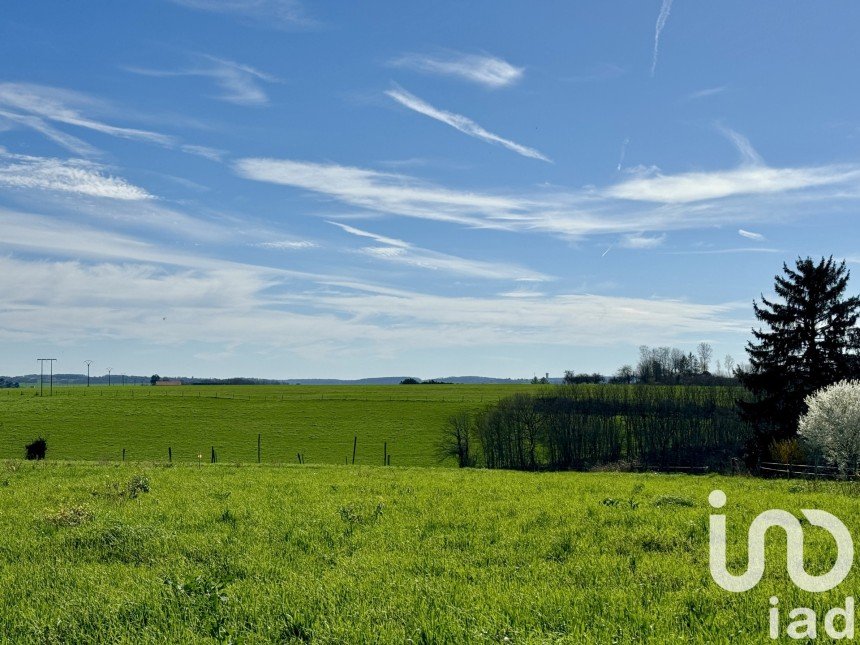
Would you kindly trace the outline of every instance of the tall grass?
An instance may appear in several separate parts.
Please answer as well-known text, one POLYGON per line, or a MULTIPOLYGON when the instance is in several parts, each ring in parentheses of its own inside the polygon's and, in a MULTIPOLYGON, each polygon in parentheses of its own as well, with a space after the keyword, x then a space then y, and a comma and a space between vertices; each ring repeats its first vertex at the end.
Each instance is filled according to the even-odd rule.
MULTIPOLYGON (((596 473, 531 473, 478 469, 317 466, 272 466, 104 464, 0 462, 0 642, 9 643, 525 643, 746 643, 767 641, 768 597, 778 595, 784 616, 791 607, 812 607, 820 614, 844 600, 860 581, 856 572, 831 593, 807 594, 793 586, 786 573, 784 540, 775 533, 768 542, 766 576, 755 590, 742 594, 727 593, 712 583, 708 571, 708 495, 715 487, 727 492, 728 546, 733 572, 745 563, 747 528, 755 515, 769 508, 827 510, 841 518, 855 537, 860 534, 858 488, 847 483, 765 481, 740 477, 596 473)), ((829 569, 835 553, 831 537, 808 526, 805 550, 810 572, 829 569)))

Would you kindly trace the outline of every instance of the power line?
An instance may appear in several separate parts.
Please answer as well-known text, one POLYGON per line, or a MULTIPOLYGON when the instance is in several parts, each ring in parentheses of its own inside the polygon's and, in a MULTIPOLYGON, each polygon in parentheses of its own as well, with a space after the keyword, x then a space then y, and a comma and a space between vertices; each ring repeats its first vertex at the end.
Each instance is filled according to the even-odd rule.
POLYGON ((44 362, 47 361, 50 363, 50 387, 49 391, 51 397, 52 396, 53 376, 53 363, 58 360, 54 358, 39 358, 36 360, 40 362, 40 396, 43 396, 44 362))

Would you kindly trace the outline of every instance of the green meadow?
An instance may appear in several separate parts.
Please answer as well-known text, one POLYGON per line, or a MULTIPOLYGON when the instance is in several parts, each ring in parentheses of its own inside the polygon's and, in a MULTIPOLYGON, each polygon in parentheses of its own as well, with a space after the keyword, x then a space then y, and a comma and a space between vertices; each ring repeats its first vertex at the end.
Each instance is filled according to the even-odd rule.
POLYGON ((37 396, 38 389, 0 390, 0 458, 22 458, 24 446, 40 435, 48 441, 48 460, 121 460, 125 448, 127 461, 167 461, 169 447, 174 461, 196 462, 199 454, 208 462, 213 446, 220 462, 257 462, 257 437, 261 434, 261 458, 266 463, 297 462, 299 452, 307 463, 341 464, 352 461, 353 441, 357 437, 356 464, 382 464, 386 446, 392 465, 439 465, 436 446, 447 417, 462 409, 474 410, 517 391, 535 391, 535 386, 499 385, 423 385, 417 386, 286 386, 74 387, 54 388, 52 396, 37 396))
MULTIPOLYGON (((501 643, 768 642, 770 596, 778 596, 782 635, 793 607, 811 607, 822 620, 830 607, 843 606, 860 581, 854 572, 835 590, 815 595, 799 591, 786 576, 785 538, 770 530, 765 578, 755 589, 738 595, 724 591, 710 579, 708 558, 708 494, 716 488, 727 492, 729 567, 735 573, 745 569, 747 527, 761 511, 781 507, 799 517, 801 508, 819 508, 833 513, 860 537, 860 483, 769 480, 741 477, 457 469, 437 458, 437 441, 448 416, 461 410, 478 410, 503 397, 535 386, 445 386, 131 387, 55 388, 53 396, 37 396, 32 389, 0 391, 0 642, 7 643, 284 643, 501 643), (40 435, 49 443, 46 462, 21 461, 24 445, 40 435), (262 436, 262 463, 257 465, 257 435, 262 436), (393 466, 382 467, 385 445, 393 466), (219 463, 207 463, 214 446, 219 463)), ((806 571, 820 573, 828 569, 837 551, 827 532, 804 521, 806 571)))
MULTIPOLYGON (((768 642, 768 599, 775 594, 784 613, 797 606, 811 607, 820 614, 843 602, 860 581, 855 571, 836 590, 816 595, 798 591, 786 576, 784 538, 771 534, 765 579, 752 591, 733 595, 715 586, 708 573, 708 492, 719 487, 727 493, 730 566, 737 571, 746 563, 746 530, 755 514, 770 508, 828 510, 842 519, 855 536, 860 535, 860 489, 852 484, 759 480, 741 477, 599 473, 541 473, 373 466, 182 464, 22 462, 9 460, 0 465, 0 641, 12 643, 163 642, 496 643, 768 642)), ((825 532, 807 526, 806 560, 810 572, 827 570, 836 550, 825 532)))

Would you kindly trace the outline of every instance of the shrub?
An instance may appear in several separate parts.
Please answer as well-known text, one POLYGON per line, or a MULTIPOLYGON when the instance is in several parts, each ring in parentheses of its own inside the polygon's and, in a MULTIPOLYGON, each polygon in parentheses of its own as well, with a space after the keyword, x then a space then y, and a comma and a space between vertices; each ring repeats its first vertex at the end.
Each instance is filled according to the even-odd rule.
POLYGON ((25 447, 25 456, 27 460, 41 460, 45 459, 47 447, 46 441, 40 437, 25 447))
POLYGON ((839 382, 821 389, 806 398, 807 412, 800 420, 798 433, 815 449, 819 450, 825 458, 837 465, 843 474, 856 471, 860 453, 860 381, 853 380, 839 382))
POLYGON ((804 463, 806 460, 806 452, 801 442, 794 438, 789 439, 776 440, 771 443, 769 450, 772 459, 777 462, 793 464, 796 463, 804 463))
POLYGON ((127 485, 127 490, 129 498, 134 499, 141 493, 148 493, 150 490, 150 483, 148 478, 144 475, 134 475, 127 485))

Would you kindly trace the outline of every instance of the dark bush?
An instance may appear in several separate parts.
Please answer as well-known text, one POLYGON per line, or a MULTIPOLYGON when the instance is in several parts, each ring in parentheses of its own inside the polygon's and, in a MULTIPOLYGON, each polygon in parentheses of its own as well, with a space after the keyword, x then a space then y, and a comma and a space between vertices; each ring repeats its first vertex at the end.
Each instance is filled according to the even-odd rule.
POLYGON ((27 460, 41 460, 45 459, 47 447, 46 441, 40 437, 31 443, 25 446, 25 456, 27 460))

